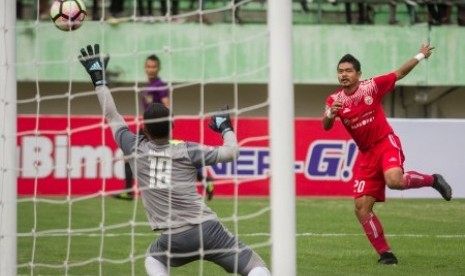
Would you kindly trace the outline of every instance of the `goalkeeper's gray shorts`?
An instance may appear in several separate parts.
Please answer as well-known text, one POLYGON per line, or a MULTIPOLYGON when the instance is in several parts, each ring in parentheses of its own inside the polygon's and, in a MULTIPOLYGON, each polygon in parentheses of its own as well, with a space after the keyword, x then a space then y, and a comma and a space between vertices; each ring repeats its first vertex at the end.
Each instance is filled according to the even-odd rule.
POLYGON ((163 234, 150 245, 148 253, 150 255, 167 266, 178 267, 197 260, 203 259, 213 262, 222 267, 229 273, 238 273, 242 275, 247 275, 250 270, 257 266, 266 266, 262 259, 251 249, 246 246, 233 235, 217 220, 210 220, 198 225, 197 225, 183 232, 171 234, 171 238, 168 234, 163 234), (205 255, 202 258, 200 252, 201 247, 205 255), (202 231, 202 240, 199 232, 202 231))

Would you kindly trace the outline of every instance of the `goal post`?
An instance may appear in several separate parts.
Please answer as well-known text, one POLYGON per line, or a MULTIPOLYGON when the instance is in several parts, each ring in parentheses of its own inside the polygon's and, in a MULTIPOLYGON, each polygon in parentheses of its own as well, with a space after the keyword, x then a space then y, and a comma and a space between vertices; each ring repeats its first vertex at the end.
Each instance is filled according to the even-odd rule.
POLYGON ((269 118, 271 165, 271 207, 272 269, 273 275, 296 275, 295 216, 295 185, 294 162, 294 97, 292 73, 292 0, 283 0, 281 1, 268 1, 269 58, 269 77, 268 92, 270 105, 269 110, 269 118))
POLYGON ((0 125, 0 275, 16 275, 17 252, 16 241, 16 231, 17 225, 16 220, 17 202, 16 153, 16 88, 15 43, 16 1, 0 1, 0 39, 1 43, 0 48, 0 116, 1 120, 0 125))

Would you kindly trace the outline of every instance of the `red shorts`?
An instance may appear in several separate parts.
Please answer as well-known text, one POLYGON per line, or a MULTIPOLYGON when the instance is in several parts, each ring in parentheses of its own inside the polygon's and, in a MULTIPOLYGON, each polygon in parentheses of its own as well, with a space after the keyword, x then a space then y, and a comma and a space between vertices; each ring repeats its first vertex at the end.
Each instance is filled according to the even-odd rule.
POLYGON ((368 150, 360 153, 360 164, 355 172, 354 183, 354 197, 357 198, 366 195, 373 196, 378 201, 385 201, 385 183, 384 172, 389 169, 395 167, 400 167, 403 171, 404 156, 399 138, 392 133, 378 142, 368 150))

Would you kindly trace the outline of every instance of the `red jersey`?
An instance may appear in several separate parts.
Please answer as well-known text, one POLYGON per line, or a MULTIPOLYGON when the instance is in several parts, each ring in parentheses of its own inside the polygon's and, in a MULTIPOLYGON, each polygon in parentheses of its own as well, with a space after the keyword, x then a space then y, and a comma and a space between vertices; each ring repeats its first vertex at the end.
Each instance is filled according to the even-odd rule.
POLYGON ((334 101, 338 99, 342 101, 342 109, 338 111, 337 116, 339 116, 344 126, 350 134, 362 152, 369 149, 372 145, 393 132, 392 128, 387 121, 382 105, 382 97, 393 89, 397 79, 394 72, 384 75, 365 80, 360 82, 355 92, 350 95, 346 95, 343 88, 339 88, 327 98, 326 104, 326 108, 330 107, 334 101))

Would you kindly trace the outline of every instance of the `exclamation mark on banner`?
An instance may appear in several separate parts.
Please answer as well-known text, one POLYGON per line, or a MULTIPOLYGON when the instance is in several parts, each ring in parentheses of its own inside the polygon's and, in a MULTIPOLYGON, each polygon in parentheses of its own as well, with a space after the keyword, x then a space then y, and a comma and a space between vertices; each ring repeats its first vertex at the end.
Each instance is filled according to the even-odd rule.
POLYGON ((355 162, 357 150, 357 148, 356 144, 352 141, 351 141, 347 143, 342 168, 341 176, 341 180, 346 182, 350 180, 352 178, 353 172, 353 167, 355 162))

